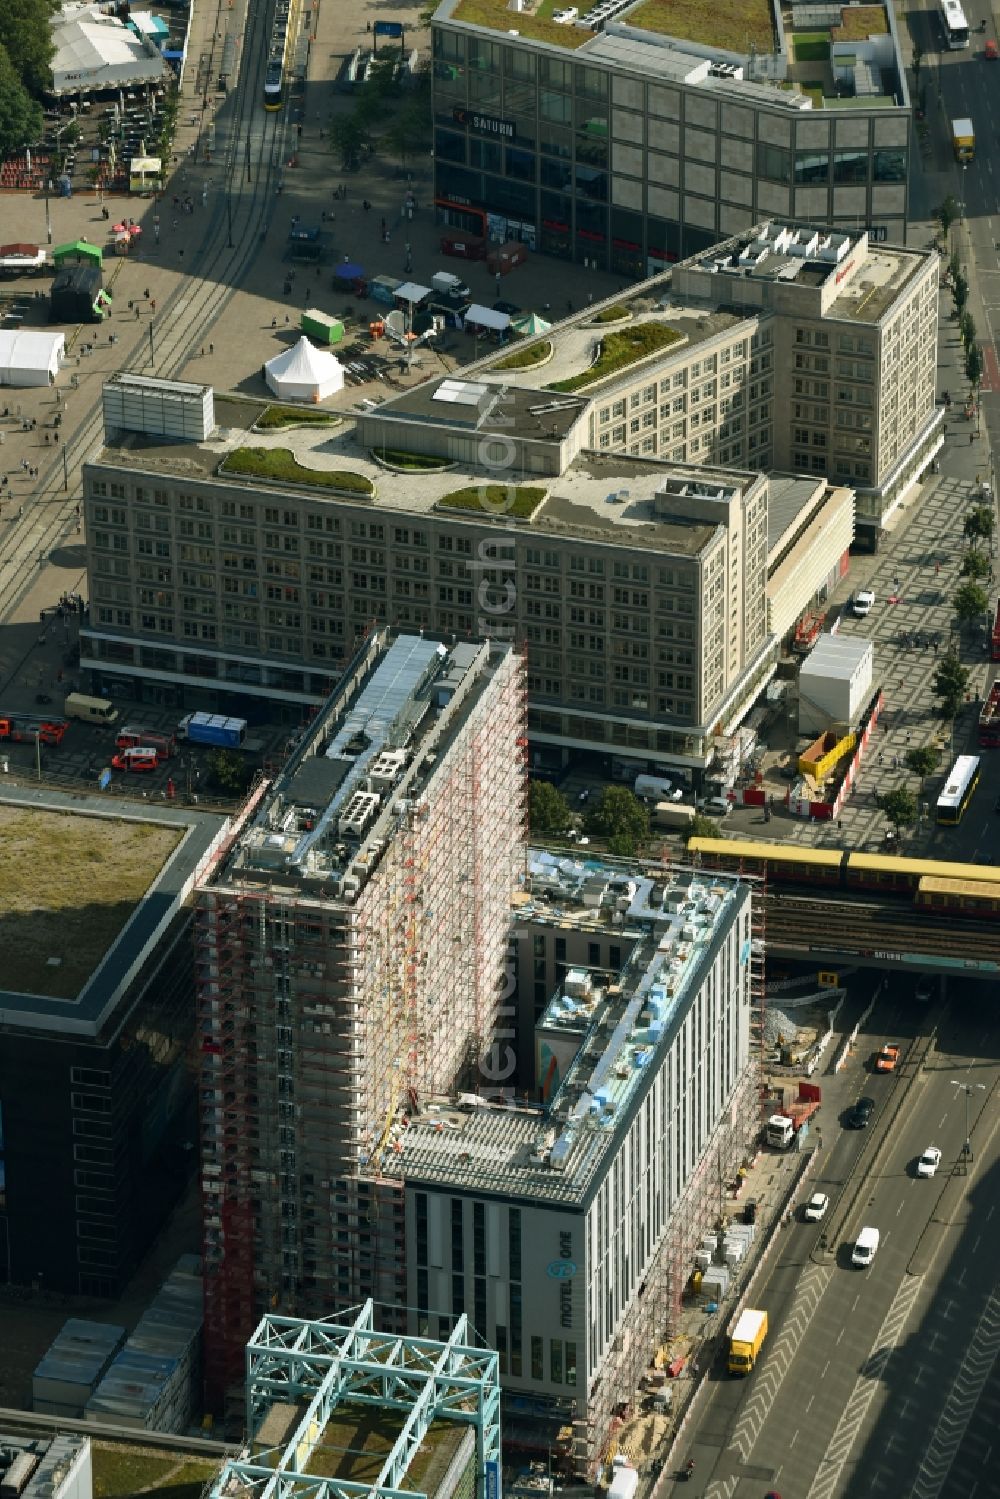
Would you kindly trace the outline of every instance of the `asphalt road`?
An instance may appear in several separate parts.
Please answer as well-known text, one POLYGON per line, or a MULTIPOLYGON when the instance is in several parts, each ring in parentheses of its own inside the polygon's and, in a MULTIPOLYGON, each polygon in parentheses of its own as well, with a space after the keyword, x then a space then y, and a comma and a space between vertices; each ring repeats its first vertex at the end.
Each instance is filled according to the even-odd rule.
MULTIPOLYGON (((897 1079, 868 1075, 862 1082, 880 1108, 872 1132, 829 1133, 824 1158, 802 1198, 818 1188, 831 1194, 831 1207, 823 1224, 791 1223, 754 1302, 768 1309, 771 1332, 761 1362, 747 1381, 730 1379, 721 1358, 711 1375, 712 1387, 686 1448, 696 1462, 695 1476, 677 1491, 719 1499, 759 1499, 772 1485, 787 1499, 891 1499, 906 1494, 931 1499, 998 1493, 990 1459, 1000 1395, 995 1359, 1000 1347, 1000 1302, 995 1283, 995 1235, 990 1230, 999 1164, 991 1092, 1000 1076, 997 1030, 984 1023, 971 986, 957 997, 924 1068, 897 1079), (850 1247, 862 1224, 878 1227, 882 1241, 872 1266, 864 1271, 850 1267, 850 1247), (932 1142, 944 1151, 939 1175, 929 1182, 915 1177, 915 1159, 932 1142), (967 1175, 960 1161, 966 1132, 965 1094, 952 1080, 973 1087, 970 1103, 975 1158, 967 1175)), ((861 1048, 865 1059, 885 1039, 906 1039, 902 1004, 881 1003, 861 1048)))

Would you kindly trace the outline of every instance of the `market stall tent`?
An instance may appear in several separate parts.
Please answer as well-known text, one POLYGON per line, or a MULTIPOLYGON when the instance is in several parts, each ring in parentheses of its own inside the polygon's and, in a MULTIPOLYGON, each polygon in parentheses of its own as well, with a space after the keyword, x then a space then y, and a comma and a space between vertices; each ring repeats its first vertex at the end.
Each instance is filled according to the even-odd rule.
POLYGON ((13 330, 0 330, 0 385, 21 388, 50 385, 55 381, 65 349, 65 336, 62 332, 54 333, 17 329, 13 330))
POLYGON ((509 315, 484 306, 480 304, 472 304, 465 310, 464 319, 465 323, 500 331, 507 329, 511 320, 509 315))
POLYGON ((264 367, 265 380, 272 392, 283 400, 318 402, 341 390, 344 385, 344 372, 339 360, 332 354, 315 348, 306 337, 301 337, 296 344, 266 363, 264 367))
POLYGON ((100 247, 85 240, 80 240, 58 246, 53 251, 53 261, 56 267, 61 267, 68 259, 75 259, 78 264, 88 260, 98 266, 102 265, 103 255, 100 247))

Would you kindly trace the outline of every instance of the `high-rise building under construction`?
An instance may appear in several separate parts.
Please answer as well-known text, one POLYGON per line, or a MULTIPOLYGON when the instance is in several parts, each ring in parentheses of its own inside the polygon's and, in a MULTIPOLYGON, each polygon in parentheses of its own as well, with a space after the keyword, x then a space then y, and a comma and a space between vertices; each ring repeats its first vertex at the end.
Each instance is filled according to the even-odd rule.
POLYGON ((395 1311, 404 1332, 407 1300, 402 1181, 383 1167, 397 1144, 390 1129, 399 1107, 476 1082, 505 991, 511 896, 523 872, 525 852, 525 712, 523 660, 512 648, 488 643, 441 644, 421 636, 378 634, 368 640, 274 782, 264 784, 239 833, 196 892, 197 976, 202 1045, 201 1103, 206 1287, 206 1370, 208 1398, 217 1405, 242 1378, 246 1337, 267 1309, 317 1315, 370 1298, 395 1311))

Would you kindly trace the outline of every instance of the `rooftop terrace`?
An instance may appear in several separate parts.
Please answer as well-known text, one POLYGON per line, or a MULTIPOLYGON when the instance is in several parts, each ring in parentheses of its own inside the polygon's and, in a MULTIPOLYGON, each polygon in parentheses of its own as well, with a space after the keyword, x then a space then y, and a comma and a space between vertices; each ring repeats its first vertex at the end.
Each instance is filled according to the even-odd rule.
POLYGON ((473 1095, 428 1101, 399 1133, 386 1166, 411 1181, 458 1187, 487 1195, 499 1191, 547 1201, 581 1204, 632 1116, 648 1078, 658 1067, 697 989, 709 949, 750 894, 744 880, 680 868, 665 870, 661 881, 596 861, 580 861, 534 852, 529 863, 529 896, 518 915, 530 923, 537 907, 545 918, 573 920, 573 913, 606 911, 624 938, 635 942, 620 974, 610 982, 605 974, 594 985, 576 984, 575 997, 562 993, 553 1000, 540 1025, 579 1036, 579 1049, 548 1106, 492 1105, 473 1095))

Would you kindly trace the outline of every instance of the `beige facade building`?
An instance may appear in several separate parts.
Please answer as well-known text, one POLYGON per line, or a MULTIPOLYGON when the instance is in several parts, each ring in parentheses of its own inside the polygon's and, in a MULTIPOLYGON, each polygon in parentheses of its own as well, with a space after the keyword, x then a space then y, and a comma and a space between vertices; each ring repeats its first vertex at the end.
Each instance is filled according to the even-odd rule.
POLYGON ((297 717, 301 704, 322 698, 361 638, 375 623, 518 640, 529 652, 529 727, 535 747, 578 748, 700 772, 711 763, 716 737, 731 734, 770 678, 779 638, 830 580, 851 539, 843 490, 858 492, 858 527, 875 543, 883 519, 941 444, 934 397, 938 266, 930 254, 870 247, 866 239, 765 225, 546 333, 537 367, 511 370, 496 353, 453 378, 427 380, 331 433, 307 430, 277 439, 318 475, 316 486, 283 486, 225 471, 226 450, 268 439, 239 431, 239 408, 224 411, 225 442, 171 444, 137 435, 116 438, 84 473, 91 613, 82 635, 82 665, 95 691, 132 690, 151 701, 207 707, 263 699, 297 717), (768 539, 768 469, 813 475, 781 529, 782 545, 768 539), (780 609, 768 620, 768 564, 782 566, 794 541, 796 560, 783 569, 780 609), (840 521, 816 547, 837 493, 840 521), (420 467, 395 464, 398 454, 418 456, 420 467))

